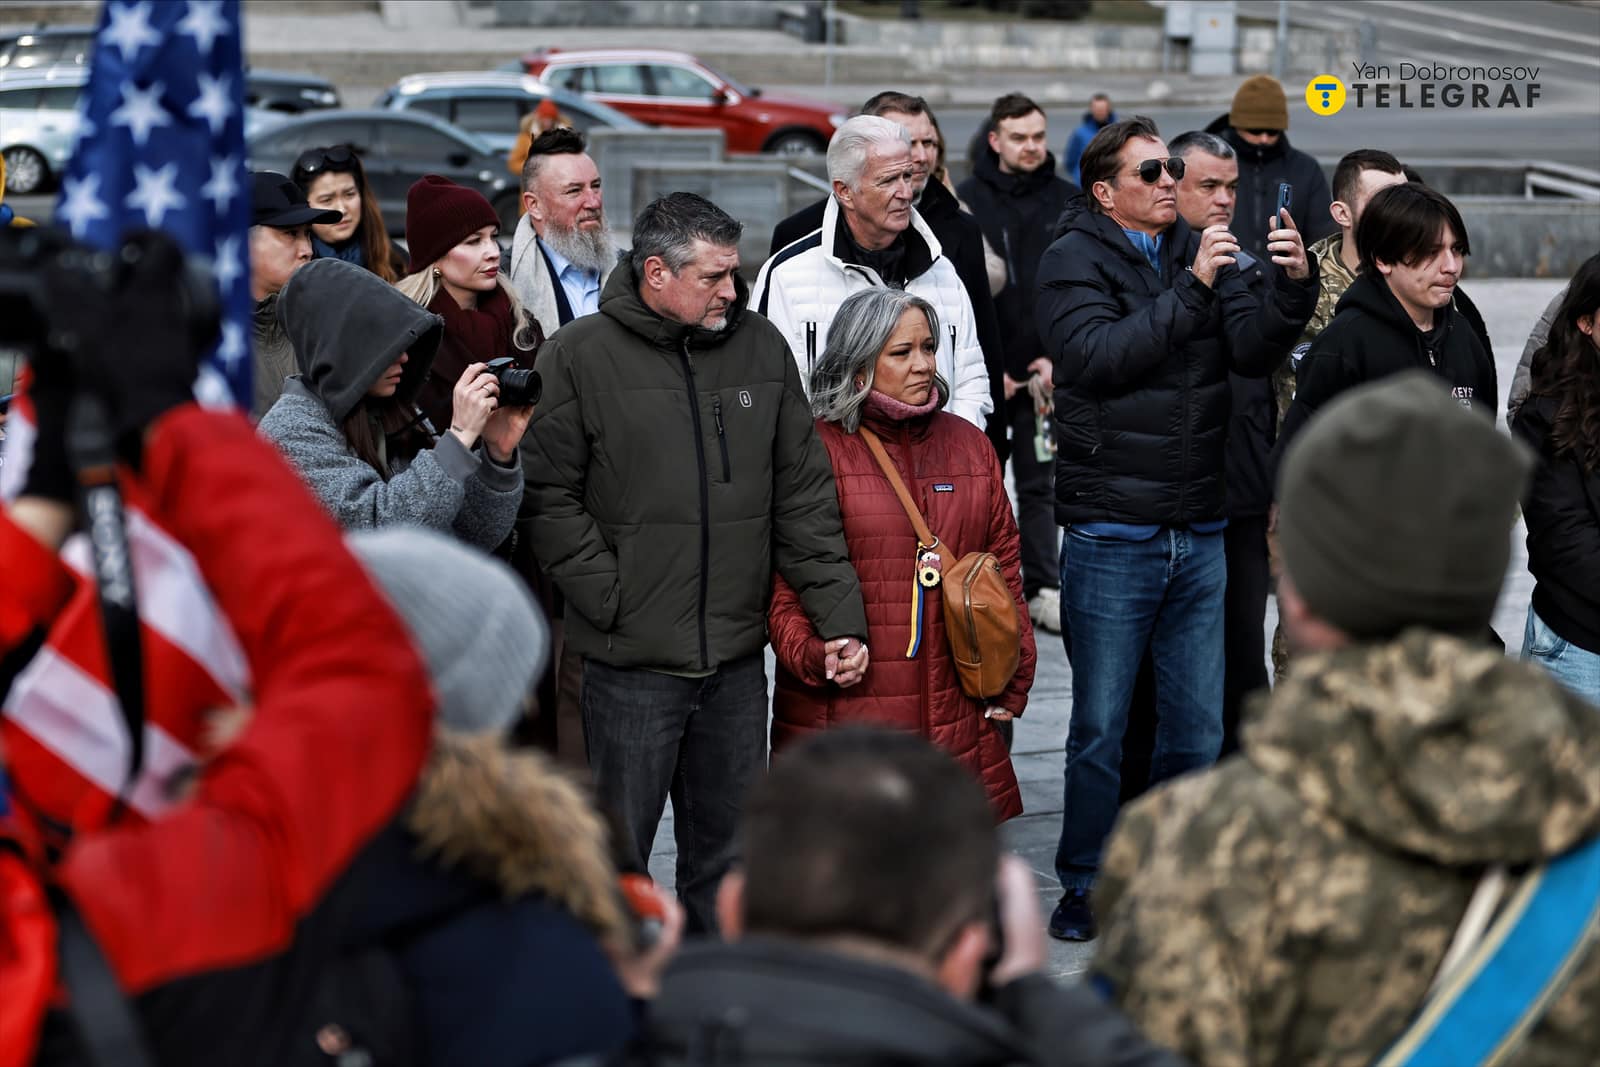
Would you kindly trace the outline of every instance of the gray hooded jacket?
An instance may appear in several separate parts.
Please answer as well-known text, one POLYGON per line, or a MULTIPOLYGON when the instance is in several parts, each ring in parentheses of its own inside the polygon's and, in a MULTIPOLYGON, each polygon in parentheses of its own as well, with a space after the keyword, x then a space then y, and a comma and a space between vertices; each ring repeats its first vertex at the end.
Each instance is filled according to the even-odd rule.
POLYGON ((294 347, 299 374, 285 381, 283 394, 260 423, 259 430, 288 456, 326 507, 348 530, 410 524, 456 534, 469 543, 491 550, 510 534, 523 490, 520 460, 505 468, 494 463, 481 444, 470 452, 452 434, 443 434, 432 448, 409 455, 388 455, 391 477, 387 480, 350 447, 340 426, 374 383, 403 351, 410 354, 395 398, 409 409, 429 370, 442 330, 442 320, 369 272, 339 260, 315 260, 296 271, 277 301, 280 320, 294 347))

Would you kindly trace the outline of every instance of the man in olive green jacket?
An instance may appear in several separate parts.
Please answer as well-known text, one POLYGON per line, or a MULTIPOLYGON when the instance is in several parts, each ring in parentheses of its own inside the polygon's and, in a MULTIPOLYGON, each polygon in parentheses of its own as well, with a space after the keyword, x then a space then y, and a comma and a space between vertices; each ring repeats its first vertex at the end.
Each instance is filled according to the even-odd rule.
POLYGON ((529 432, 533 552, 567 599, 567 639, 584 658, 582 701, 585 737, 600 802, 618 822, 624 861, 644 872, 668 793, 673 800, 678 851, 677 884, 693 930, 715 929, 715 888, 725 869, 744 795, 765 764, 768 696, 763 657, 766 612, 775 569, 795 588, 820 636, 835 684, 854 684, 867 668, 866 621, 858 578, 848 560, 831 465, 819 440, 788 345, 776 328, 746 308, 746 290, 737 277, 740 224, 699 196, 677 192, 650 204, 635 223, 631 259, 612 273, 602 293, 599 313, 575 320, 554 334, 538 357, 545 390, 529 432))

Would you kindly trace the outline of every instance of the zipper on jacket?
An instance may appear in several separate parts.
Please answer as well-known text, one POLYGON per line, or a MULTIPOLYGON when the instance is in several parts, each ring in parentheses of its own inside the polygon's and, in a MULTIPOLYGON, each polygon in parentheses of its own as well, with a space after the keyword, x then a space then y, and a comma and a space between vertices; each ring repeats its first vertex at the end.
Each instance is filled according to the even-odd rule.
POLYGON ((722 406, 720 396, 715 396, 713 400, 713 412, 715 425, 719 441, 719 445, 722 463, 724 482, 731 482, 731 471, 728 444, 722 412, 722 406))
POLYGON ((817 325, 816 321, 806 321, 805 326, 805 338, 807 361, 807 375, 804 385, 807 392, 810 390, 816 355, 817 325))
POLYGON ((707 613, 710 527, 709 522, 709 476, 703 438, 703 427, 698 406, 698 397, 688 337, 684 337, 681 354, 686 374, 689 406, 692 418, 699 478, 700 510, 700 556, 698 618, 698 631, 700 655, 699 669, 708 669, 707 613))
POLYGON ((959 369, 957 347, 957 334, 956 327, 952 324, 947 324, 950 341, 951 363, 950 381, 947 383, 951 391, 951 398, 954 399, 954 392, 956 388, 956 376, 959 369))

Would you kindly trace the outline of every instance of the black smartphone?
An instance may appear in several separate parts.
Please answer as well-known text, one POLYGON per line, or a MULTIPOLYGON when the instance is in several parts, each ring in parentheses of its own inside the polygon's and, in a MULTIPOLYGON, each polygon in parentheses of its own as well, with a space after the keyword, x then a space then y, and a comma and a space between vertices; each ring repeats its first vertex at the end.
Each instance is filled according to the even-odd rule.
POLYGON ((1280 182, 1277 191, 1277 201, 1275 213, 1273 217, 1273 230, 1281 229, 1283 212, 1289 208, 1292 191, 1292 185, 1287 182, 1280 182))

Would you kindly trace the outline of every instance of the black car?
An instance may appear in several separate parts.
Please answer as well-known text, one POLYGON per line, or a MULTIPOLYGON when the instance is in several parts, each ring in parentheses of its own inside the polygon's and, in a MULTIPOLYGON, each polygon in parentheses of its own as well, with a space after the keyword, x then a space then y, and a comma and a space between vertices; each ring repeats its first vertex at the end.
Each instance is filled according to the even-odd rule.
POLYGON ((351 144, 360 156, 369 181, 377 195, 388 230, 397 236, 404 233, 406 195, 411 185, 426 174, 438 174, 483 193, 498 214, 503 235, 510 237, 520 216, 519 187, 507 169, 505 159, 473 135, 429 115, 410 111, 321 111, 294 118, 249 137, 247 148, 251 169, 289 173, 301 152, 311 147, 351 144))
POLYGON ((326 80, 307 74, 259 70, 246 70, 246 105, 264 110, 296 114, 315 110, 339 108, 341 101, 334 86, 326 80))

